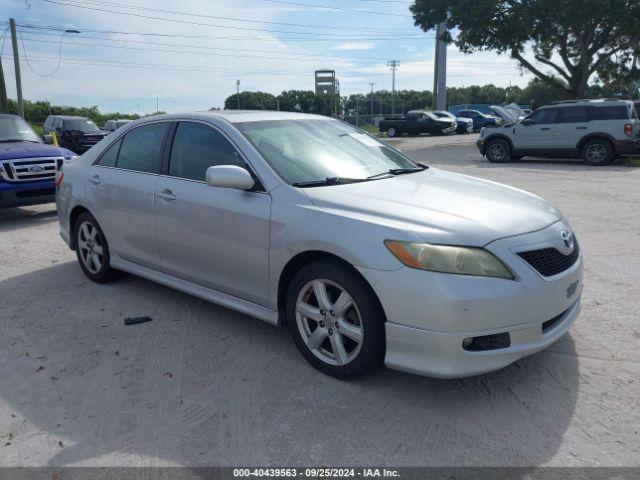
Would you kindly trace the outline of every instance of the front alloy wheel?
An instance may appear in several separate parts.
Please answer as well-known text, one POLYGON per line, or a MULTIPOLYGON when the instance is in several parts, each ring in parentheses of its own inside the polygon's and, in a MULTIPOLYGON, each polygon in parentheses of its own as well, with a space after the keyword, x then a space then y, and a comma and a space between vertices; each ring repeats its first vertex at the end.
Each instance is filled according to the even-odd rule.
POLYGON ((310 364, 322 372, 340 379, 348 379, 362 376, 382 363, 385 350, 384 313, 374 292, 359 274, 347 265, 337 261, 327 259, 313 262, 302 267, 292 279, 287 292, 286 305, 286 323, 297 347, 310 364))
POLYGON ((486 156, 489 161, 493 163, 504 163, 510 160, 510 149, 509 145, 506 141, 498 139, 496 140, 490 141, 486 148, 486 156))
POLYGON ((331 365, 345 365, 351 362, 358 354, 362 345, 364 334, 361 316, 351 296, 339 285, 331 280, 323 279, 317 279, 309 282, 301 289, 296 304, 296 322, 301 336, 309 350, 317 357, 324 362, 331 365))

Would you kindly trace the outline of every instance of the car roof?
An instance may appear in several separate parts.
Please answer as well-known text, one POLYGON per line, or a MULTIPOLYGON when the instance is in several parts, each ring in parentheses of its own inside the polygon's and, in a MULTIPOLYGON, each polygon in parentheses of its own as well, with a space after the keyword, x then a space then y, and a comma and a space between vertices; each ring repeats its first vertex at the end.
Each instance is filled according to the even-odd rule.
POLYGON ((20 115, 9 114, 0 114, 0 118, 23 118, 18 116, 20 115))
POLYGON ((64 120, 79 119, 88 120, 88 117, 82 116, 62 115, 51 115, 48 117, 56 118, 60 118, 64 120))
POLYGON ((323 120, 327 121, 332 119, 326 116, 294 112, 272 111, 264 111, 260 110, 256 111, 244 110, 219 110, 215 111, 206 111, 186 113, 177 113, 156 115, 145 117, 139 120, 177 120, 182 119, 205 120, 213 118, 221 118, 231 123, 254 122, 260 121, 283 120, 323 120))
POLYGON ((570 100, 554 102, 539 108, 558 107, 583 106, 621 106, 630 104, 634 104, 631 100, 619 99, 581 99, 577 100, 570 100))

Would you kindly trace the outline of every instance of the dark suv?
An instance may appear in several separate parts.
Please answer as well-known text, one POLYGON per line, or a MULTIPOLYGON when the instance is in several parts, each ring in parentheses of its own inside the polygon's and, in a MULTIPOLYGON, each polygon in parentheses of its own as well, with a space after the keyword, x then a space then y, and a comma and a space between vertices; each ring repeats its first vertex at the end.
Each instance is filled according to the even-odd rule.
POLYGON ((94 122, 86 117, 74 116, 49 115, 43 125, 45 134, 49 134, 55 132, 59 145, 78 154, 82 154, 105 137, 109 133, 100 130, 94 122))

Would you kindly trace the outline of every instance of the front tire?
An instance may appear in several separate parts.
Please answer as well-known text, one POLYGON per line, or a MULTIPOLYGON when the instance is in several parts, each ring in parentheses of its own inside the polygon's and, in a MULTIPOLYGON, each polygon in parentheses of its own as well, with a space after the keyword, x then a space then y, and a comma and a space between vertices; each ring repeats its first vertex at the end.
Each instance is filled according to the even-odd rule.
POLYGON ((612 162, 615 155, 612 146, 607 140, 601 139, 594 139, 587 142, 582 149, 582 157, 585 163, 596 166, 606 165, 612 162))
POLYGON ((297 347, 308 362, 319 371, 339 379, 351 379, 360 377, 378 367, 383 361, 385 349, 384 313, 372 289, 360 276, 339 262, 333 261, 316 261, 305 266, 294 276, 288 289, 286 303, 286 319, 289 330, 297 347))
POLYGON ((116 271, 110 267, 110 257, 108 245, 105 237, 98 223, 94 217, 87 212, 83 212, 78 217, 75 224, 75 242, 77 258, 84 273, 91 281, 98 283, 105 283, 113 280, 116 276, 116 271))
POLYGON ((485 154, 488 160, 493 163, 507 163, 510 159, 511 150, 509 144, 505 140, 499 139, 489 141, 486 147, 485 154))
POLYGON ((392 127, 393 128, 389 128, 387 132, 388 137, 392 138, 395 137, 399 135, 399 133, 396 129, 392 127))

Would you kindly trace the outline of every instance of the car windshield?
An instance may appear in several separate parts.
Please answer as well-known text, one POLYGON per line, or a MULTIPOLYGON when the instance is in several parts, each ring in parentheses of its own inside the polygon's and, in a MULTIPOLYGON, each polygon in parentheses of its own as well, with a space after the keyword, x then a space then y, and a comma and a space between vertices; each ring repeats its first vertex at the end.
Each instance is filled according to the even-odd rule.
POLYGON ((115 128, 119 128, 131 122, 133 120, 120 120, 115 122, 115 128))
POLYGON ((235 123, 236 126, 254 146, 282 179, 290 184, 321 181, 332 178, 358 180, 366 180, 376 176, 382 176, 394 170, 404 170, 417 171, 423 168, 395 149, 348 124, 334 120, 279 120, 235 123))
POLYGON ((0 142, 23 141, 36 142, 40 143, 41 140, 28 123, 23 119, 19 117, 0 117, 0 142))
POLYGON ((85 133, 98 132, 100 131, 96 124, 92 121, 87 119, 68 119, 64 121, 64 126, 66 130, 77 130, 81 131, 85 133))

